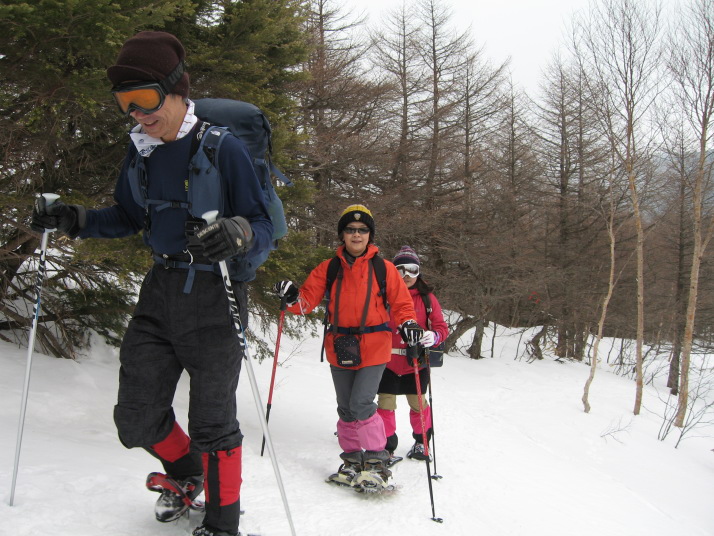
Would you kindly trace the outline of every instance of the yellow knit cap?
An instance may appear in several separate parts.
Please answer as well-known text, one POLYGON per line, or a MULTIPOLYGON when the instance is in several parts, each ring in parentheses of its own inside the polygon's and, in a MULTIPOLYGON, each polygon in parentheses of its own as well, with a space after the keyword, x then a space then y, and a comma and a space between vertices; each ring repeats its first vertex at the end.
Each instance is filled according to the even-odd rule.
POLYGON ((375 223, 372 214, 369 209, 363 205, 355 204, 347 207, 343 212, 338 222, 338 235, 342 233, 342 232, 349 222, 361 222, 365 224, 369 227, 372 237, 374 236, 375 230, 375 223))

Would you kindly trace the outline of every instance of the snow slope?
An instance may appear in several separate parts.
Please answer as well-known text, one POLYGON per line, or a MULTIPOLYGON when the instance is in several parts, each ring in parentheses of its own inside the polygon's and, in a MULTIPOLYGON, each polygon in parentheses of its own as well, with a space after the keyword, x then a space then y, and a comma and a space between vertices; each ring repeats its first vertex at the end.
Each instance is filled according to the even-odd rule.
MULTIPOLYGON (((284 335, 269 425, 297 535, 306 536, 347 536, 368 534, 473 536, 714 536, 714 437, 691 437, 673 449, 674 437, 658 442, 663 385, 646 386, 643 414, 633 417, 634 383, 600 368, 591 390, 592 413, 584 414, 580 400, 589 369, 583 364, 557 362, 551 359, 533 363, 517 359, 519 336, 499 327, 493 357, 477 361, 455 355, 447 356, 444 368, 432 369, 436 469, 443 479, 433 481, 435 514, 444 519, 443 525, 433 521, 425 463, 406 460, 394 467, 394 480, 401 488, 391 495, 365 496, 323 482, 339 465, 334 394, 327 364, 319 362, 319 339, 293 341, 284 335)), ((76 362, 34 354, 26 423, 14 506, 8 506, 27 350, 0 342, 0 536, 84 536, 187 535, 200 521, 199 514, 165 525, 153 520, 154 495, 143 488, 146 474, 161 467, 144 451, 124 449, 117 439, 112 417, 118 374, 117 351, 96 341, 90 354, 76 362)), ((245 369, 238 389, 239 415, 245 439, 241 529, 267 536, 291 535, 268 453, 260 457, 262 434, 245 369)), ((399 400, 398 431, 401 441, 397 454, 404 455, 411 445, 407 400, 399 400)), ((264 406, 267 401, 272 362, 253 363, 264 406)), ((185 428, 188 388, 183 378, 174 404, 180 421, 185 428)))

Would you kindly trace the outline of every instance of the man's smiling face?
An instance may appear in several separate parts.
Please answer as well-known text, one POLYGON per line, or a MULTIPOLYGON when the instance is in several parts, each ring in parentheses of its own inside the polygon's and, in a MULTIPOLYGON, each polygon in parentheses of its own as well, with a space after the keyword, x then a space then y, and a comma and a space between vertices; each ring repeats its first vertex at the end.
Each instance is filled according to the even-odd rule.
POLYGON ((158 110, 150 114, 147 114, 138 110, 133 110, 130 114, 133 119, 142 126, 144 130, 148 135, 166 142, 174 141, 184 119, 187 108, 184 99, 180 95, 170 94, 165 99, 163 106, 158 110))

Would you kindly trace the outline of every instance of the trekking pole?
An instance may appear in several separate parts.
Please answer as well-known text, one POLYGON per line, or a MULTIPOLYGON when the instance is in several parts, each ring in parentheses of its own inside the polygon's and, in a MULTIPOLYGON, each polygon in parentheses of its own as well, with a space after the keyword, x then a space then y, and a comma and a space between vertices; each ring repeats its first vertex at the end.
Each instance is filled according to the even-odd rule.
MULTIPOLYGON (((432 521, 443 523, 443 518, 436 517, 435 510, 434 499, 429 454, 429 447, 427 439, 426 422, 425 423, 423 400, 419 371, 418 359, 415 356, 412 360, 415 377, 417 395, 419 406, 419 413, 422 430, 422 438, 424 446, 424 450, 427 473, 432 512, 432 521)), ((427 353, 427 360, 428 358, 428 350, 424 349, 427 353)))
MULTIPOLYGON (((281 297, 280 314, 277 332, 275 353, 274 354, 274 359, 271 378, 268 401, 266 409, 266 425, 268 422, 272 404, 272 399, 278 359, 281 335, 285 316, 285 310, 287 306, 286 297, 281 297)), ((261 449, 261 457, 263 457, 265 445, 265 435, 263 438, 261 449)))
MULTIPOLYGON (((46 256, 49 234, 56 229, 45 229, 42 236, 41 243, 41 250, 35 287, 35 300, 33 308, 33 317, 31 329, 28 339, 28 350, 26 364, 26 369, 17 435, 16 447, 9 505, 13 506, 22 440, 30 380, 32 360, 40 310, 41 300, 41 293, 46 271, 46 256)), ((60 196, 56 194, 48 193, 42 194, 45 200, 45 207, 49 206, 57 200, 60 196)))
MULTIPOLYGON (((240 318, 238 304, 230 279, 226 261, 220 261, 219 265, 230 307, 231 314, 238 337, 239 343, 243 350, 244 359, 247 364, 247 370, 255 404, 258 412, 259 420, 268 449, 289 524, 292 536, 296 534, 278 464, 263 408, 253 368, 246 337, 240 318)), ((210 211, 203 214, 202 218, 209 224, 214 223, 219 211, 210 211)))
MULTIPOLYGON (((431 445, 432 443, 432 452, 434 464, 434 473, 431 478, 437 480, 443 478, 437 471, 436 459, 435 446, 435 435, 434 414, 434 410, 432 398, 432 387, 431 368, 428 358, 427 360, 427 371, 428 385, 429 407, 431 408, 432 432, 431 445)), ((428 348, 427 351, 426 349, 428 357, 428 348)))

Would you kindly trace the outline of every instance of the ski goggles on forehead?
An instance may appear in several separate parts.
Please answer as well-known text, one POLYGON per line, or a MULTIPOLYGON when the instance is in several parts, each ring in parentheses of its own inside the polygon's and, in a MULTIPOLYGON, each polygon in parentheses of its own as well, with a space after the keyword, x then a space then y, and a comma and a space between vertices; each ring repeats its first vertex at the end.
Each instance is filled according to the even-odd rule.
POLYGON ((407 276, 413 277, 417 277, 420 273, 420 269, 418 264, 404 264, 402 265, 397 265, 396 267, 398 271, 402 277, 407 276))
POLYGON ((125 115, 129 115, 133 110, 138 110, 146 114, 150 114, 159 110, 163 105, 166 97, 183 75, 184 71, 184 63, 180 61, 176 68, 164 79, 160 81, 140 81, 121 84, 114 86, 111 90, 120 111, 125 115))

